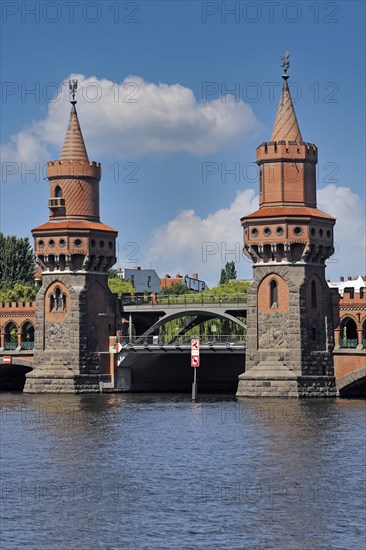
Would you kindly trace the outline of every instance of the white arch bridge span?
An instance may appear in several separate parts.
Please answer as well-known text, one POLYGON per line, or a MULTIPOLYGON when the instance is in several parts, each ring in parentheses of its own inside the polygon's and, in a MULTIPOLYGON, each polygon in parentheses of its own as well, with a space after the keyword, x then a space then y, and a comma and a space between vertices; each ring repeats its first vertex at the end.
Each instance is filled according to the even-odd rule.
POLYGON ((246 332, 246 324, 244 320, 247 308, 246 295, 238 295, 226 297, 210 296, 184 295, 180 296, 168 296, 155 300, 148 297, 142 297, 122 298, 122 304, 123 312, 129 321, 131 335, 132 324, 135 328, 136 332, 140 337, 136 343, 142 343, 149 337, 157 333, 158 329, 174 319, 183 318, 190 318, 189 323, 175 336, 180 337, 206 321, 217 318, 229 321, 239 326, 246 332))

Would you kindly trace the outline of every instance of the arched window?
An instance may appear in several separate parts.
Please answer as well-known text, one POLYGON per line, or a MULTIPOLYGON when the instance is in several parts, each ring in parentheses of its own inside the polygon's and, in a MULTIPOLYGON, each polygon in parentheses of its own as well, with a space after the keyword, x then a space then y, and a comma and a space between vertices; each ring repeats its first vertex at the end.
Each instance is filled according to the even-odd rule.
POLYGON ((341 347, 348 348, 356 348, 358 340, 357 335, 357 326, 355 321, 351 317, 347 317, 342 320, 341 325, 341 347))
POLYGON ((29 342, 33 342, 34 340, 34 327, 32 323, 28 321, 22 325, 21 337, 22 335, 22 341, 29 342))
POLYGON ((60 186, 56 186, 55 191, 55 197, 57 198, 61 198, 62 196, 62 190, 60 186))
POLYGON ((311 283, 311 307, 313 308, 317 308, 317 291, 316 282, 314 279, 311 283))
POLYGON ((34 345, 34 327, 32 323, 28 321, 22 325, 21 336, 21 349, 33 349, 34 345))
POLYGON ((67 298, 66 294, 62 292, 60 288, 56 287, 55 293, 50 295, 50 311, 64 311, 66 310, 67 298))
POLYGON ((274 279, 272 279, 270 283, 270 307, 273 308, 278 308, 278 285, 276 280, 274 279))
POLYGON ((55 296, 56 308, 57 310, 62 309, 63 305, 62 298, 62 293, 60 288, 58 287, 57 287, 55 292, 55 296))
POLYGON ((4 349, 7 350, 14 350, 17 348, 18 336, 18 329, 14 322, 10 322, 5 326, 4 337, 4 349))
POLYGON ((261 168, 259 173, 260 187, 260 193, 264 192, 263 191, 263 173, 261 168))

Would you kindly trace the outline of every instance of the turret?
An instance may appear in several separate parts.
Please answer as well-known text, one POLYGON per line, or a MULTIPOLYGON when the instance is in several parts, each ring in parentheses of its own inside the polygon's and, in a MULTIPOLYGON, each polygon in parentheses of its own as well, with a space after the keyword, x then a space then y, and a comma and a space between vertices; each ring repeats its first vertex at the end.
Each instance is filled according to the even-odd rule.
POLYGON ((259 169, 259 210, 241 219, 244 230, 244 253, 255 262, 307 262, 324 263, 327 258, 333 254, 333 234, 334 218, 317 209, 316 198, 316 165, 318 161, 318 151, 316 145, 303 141, 290 93, 286 68, 283 75, 283 85, 276 118, 271 137, 271 141, 262 143, 257 149, 256 156, 259 169))
POLYGON ((32 233, 35 239, 35 252, 37 260, 43 271, 67 271, 84 270, 105 272, 116 262, 115 251, 115 241, 117 233, 114 229, 100 222, 99 213, 99 184, 101 176, 101 163, 89 161, 76 109, 75 93, 77 88, 77 81, 70 81, 71 106, 72 105, 69 122, 59 160, 48 162, 48 177, 50 184, 50 196, 49 203, 50 213, 49 222, 33 229, 32 233))
POLYGON ((325 278, 325 261, 333 252, 333 227, 336 220, 316 207, 316 184, 315 169, 318 158, 317 146, 303 140, 292 102, 288 82, 289 55, 287 51, 281 58, 284 71, 282 92, 271 139, 257 147, 257 163, 259 167, 259 188, 260 202, 258 210, 242 218, 241 222, 244 230, 244 253, 253 260, 253 279, 247 292, 247 334, 245 372, 240 375, 237 397, 336 397, 332 353, 333 345, 332 300, 325 278))

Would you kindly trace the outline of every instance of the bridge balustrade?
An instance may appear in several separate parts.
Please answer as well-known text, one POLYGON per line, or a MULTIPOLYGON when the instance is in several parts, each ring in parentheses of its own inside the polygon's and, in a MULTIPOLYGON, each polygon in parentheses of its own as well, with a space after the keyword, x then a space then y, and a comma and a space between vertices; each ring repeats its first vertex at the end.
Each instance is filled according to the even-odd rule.
POLYGON ((203 295, 202 293, 196 294, 172 295, 163 295, 152 293, 151 294, 141 295, 122 295, 121 304, 126 306, 139 305, 164 306, 176 305, 185 306, 193 304, 208 305, 219 305, 231 303, 237 305, 246 304, 247 294, 227 295, 203 295))
POLYGON ((33 350, 34 348, 34 342, 32 341, 24 341, 22 342, 21 343, 21 347, 20 345, 21 350, 33 350))
POLYGON ((17 348, 17 342, 7 341, 8 342, 4 342, 4 350, 9 351, 15 351, 17 348))
POLYGON ((342 342, 341 343, 340 347, 343 348, 356 348, 357 346, 357 339, 344 339, 340 341, 342 342))

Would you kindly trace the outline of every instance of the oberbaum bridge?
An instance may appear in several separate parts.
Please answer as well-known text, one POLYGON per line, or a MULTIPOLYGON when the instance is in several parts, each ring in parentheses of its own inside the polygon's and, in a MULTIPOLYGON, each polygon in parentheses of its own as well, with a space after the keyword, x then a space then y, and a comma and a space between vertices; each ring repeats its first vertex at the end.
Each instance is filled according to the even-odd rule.
POLYGON ((120 300, 108 289, 108 270, 115 264, 117 231, 101 222, 99 215, 99 183, 101 176, 101 163, 89 161, 76 110, 76 81, 70 83, 71 114, 60 159, 48 163, 48 179, 50 183, 49 221, 33 229, 35 258, 42 271, 42 283, 34 303, 0 303, 0 372, 18 373, 20 389, 28 393, 88 393, 122 391, 190 391, 192 376, 189 357, 190 341, 185 333, 208 320, 216 318, 229 320, 241 326, 247 338, 210 339, 201 343, 202 358, 198 376, 200 391, 231 391, 239 397, 325 397, 364 395, 366 376, 366 293, 362 287, 358 298, 328 287, 325 277, 325 262, 333 253, 333 228, 336 220, 316 207, 316 169, 318 150, 314 144, 303 141, 288 86, 288 55, 283 58, 283 87, 271 139, 257 147, 256 159, 259 169, 259 209, 241 219, 244 232, 244 252, 253 261, 253 278, 246 296, 213 298, 190 295, 183 297, 162 297, 158 295, 120 300), (168 341, 158 333, 163 324, 180 317, 186 318, 186 324, 173 341, 168 341), (354 344, 344 343, 344 333, 351 327, 354 344), (10 340, 15 328, 18 335, 17 343, 10 340))

